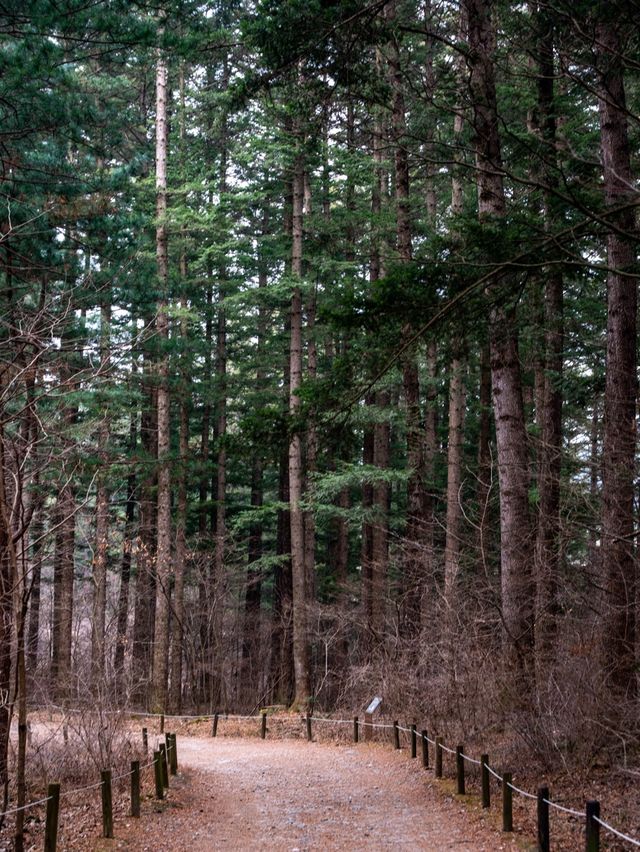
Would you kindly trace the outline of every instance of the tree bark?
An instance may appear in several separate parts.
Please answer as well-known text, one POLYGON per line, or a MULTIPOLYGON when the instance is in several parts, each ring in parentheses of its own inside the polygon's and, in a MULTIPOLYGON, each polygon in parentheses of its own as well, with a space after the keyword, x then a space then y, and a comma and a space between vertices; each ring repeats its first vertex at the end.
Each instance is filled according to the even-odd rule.
POLYGON ((607 236, 607 340, 603 456, 603 480, 601 549, 604 555, 606 598, 603 640, 606 670, 613 688, 623 694, 635 694, 638 689, 635 654, 635 590, 637 581, 634 554, 634 515, 633 498, 636 438, 635 412, 637 396, 637 286, 635 206, 637 199, 630 163, 620 23, 606 19, 596 26, 597 61, 599 78, 599 105, 605 201, 611 229, 607 236))
POLYGON ((461 491, 463 480, 464 425, 466 396, 465 382, 466 364, 461 352, 456 352, 452 357, 450 369, 448 429, 446 526, 444 572, 444 599, 446 614, 446 634, 449 652, 449 661, 453 665, 453 656, 454 638, 459 622, 458 580, 460 569, 461 537, 463 520, 461 491))
POLYGON ((289 443, 289 495, 291 538, 293 624, 293 653, 295 680, 294 707, 306 708, 310 697, 310 682, 307 613, 307 588, 305 564, 304 521, 301 505, 304 473, 302 455, 302 442, 299 423, 295 422, 300 413, 300 391, 302 379, 302 297, 299 282, 302 275, 304 168, 302 154, 298 152, 295 159, 293 181, 292 242, 291 271, 294 282, 290 312, 290 369, 289 412, 292 419, 292 430, 289 443))
MULTIPOLYGON (((490 324, 492 390, 496 429, 500 502, 502 611, 504 644, 508 662, 519 677, 528 675, 530 667, 530 651, 533 641, 532 543, 528 499, 529 477, 526 434, 518 344, 518 329, 515 310, 504 298, 503 287, 506 282, 503 274, 489 289, 488 295, 492 302, 490 324)), ((468 65, 474 124, 479 217, 482 224, 491 228, 503 219, 506 211, 496 98, 493 59, 495 36, 489 0, 464 0, 469 36, 468 65)))
POLYGON ((166 712, 168 665, 170 581, 171 577, 171 491, 170 446, 170 400, 168 382, 168 354, 162 350, 167 344, 169 327, 168 314, 168 239, 166 219, 167 209, 167 171, 168 137, 167 94, 167 64, 163 57, 158 58, 156 69, 156 252, 159 296, 157 307, 156 327, 159 346, 157 402, 158 424, 157 468, 158 474, 157 505, 156 588, 156 606, 154 632, 152 686, 152 709, 156 712, 166 712))
MULTIPOLYGON (((103 404, 99 413, 101 420, 98 437, 98 455, 100 466, 97 483, 95 541, 93 565, 93 590, 91 659, 92 665, 92 685, 94 692, 104 687, 105 657, 105 632, 108 556, 109 522, 108 454, 108 445, 110 430, 110 410, 108 404, 103 404)), ((111 302, 105 302, 101 307, 101 370, 106 373, 109 367, 110 345, 111 302)))

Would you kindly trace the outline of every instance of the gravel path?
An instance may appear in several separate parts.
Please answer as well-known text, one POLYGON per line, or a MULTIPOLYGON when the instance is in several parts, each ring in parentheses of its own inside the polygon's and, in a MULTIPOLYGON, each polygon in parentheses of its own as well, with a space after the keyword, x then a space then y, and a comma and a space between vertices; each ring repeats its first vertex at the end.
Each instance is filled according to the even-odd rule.
POLYGON ((478 852, 522 849, 515 838, 500 834, 480 813, 477 807, 466 805, 436 788, 433 778, 406 755, 375 745, 348 747, 285 740, 271 741, 223 738, 207 739, 182 737, 179 741, 180 768, 198 771, 192 780, 198 795, 188 806, 164 815, 164 847, 175 852, 208 852, 212 850, 260 850, 296 852, 311 850, 440 850, 463 849, 478 852))

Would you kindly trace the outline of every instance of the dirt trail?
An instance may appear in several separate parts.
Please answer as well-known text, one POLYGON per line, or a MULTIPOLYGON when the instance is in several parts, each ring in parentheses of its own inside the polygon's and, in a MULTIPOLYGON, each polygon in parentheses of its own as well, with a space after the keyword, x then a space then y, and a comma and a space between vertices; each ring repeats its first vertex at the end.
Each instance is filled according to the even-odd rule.
POLYGON ((508 838, 493 829, 481 816, 476 808, 468 807, 435 789, 431 774, 424 771, 404 753, 394 753, 381 746, 344 747, 296 741, 218 738, 208 739, 182 737, 179 741, 180 767, 198 771, 210 806, 198 808, 198 813, 173 813, 165 824, 165 848, 180 852, 184 850, 287 850, 293 852, 312 850, 438 850, 464 849, 476 852, 523 849, 514 838, 508 838))
MULTIPOLYGON (((67 804, 61 817, 63 839, 61 848, 81 852, 106 852, 114 849, 141 852, 217 852, 224 849, 245 852, 361 852, 382 852, 386 850, 472 850, 478 852, 533 849, 533 845, 517 835, 505 835, 497 829, 497 814, 483 814, 476 794, 466 803, 446 791, 447 785, 434 781, 432 772, 422 769, 420 760, 410 760, 406 750, 396 751, 379 744, 339 745, 283 739, 178 736, 179 777, 172 779, 169 797, 162 804, 154 801, 151 776, 146 777, 142 819, 116 818, 115 841, 99 840, 99 810, 95 802, 86 812, 93 814, 92 825, 69 833, 80 820, 76 813, 71 820, 67 804)), ((34 736, 39 739, 49 736, 62 737, 58 726, 34 723, 34 736)))

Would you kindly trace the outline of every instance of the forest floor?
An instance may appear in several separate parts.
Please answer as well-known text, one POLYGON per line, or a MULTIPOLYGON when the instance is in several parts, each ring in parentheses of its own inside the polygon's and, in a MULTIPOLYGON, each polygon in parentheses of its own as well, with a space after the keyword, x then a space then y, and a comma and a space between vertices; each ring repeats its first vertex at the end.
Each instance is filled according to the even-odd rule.
MULTIPOLYGON (((61 803, 59 849, 77 852, 105 852, 116 848, 141 852, 208 852, 212 850, 268 850, 294 852, 310 850, 473 850, 477 852, 533 849, 532 838, 522 834, 506 835, 500 832, 498 808, 483 812, 476 797, 457 797, 450 782, 437 782, 408 757, 406 749, 396 753, 383 744, 350 744, 308 743, 303 740, 186 736, 178 736, 179 775, 172 780, 164 802, 153 799, 153 778, 149 769, 143 776, 142 819, 129 818, 126 779, 114 791, 114 840, 102 840, 98 790, 61 803)), ((42 849, 43 814, 29 823, 27 849, 42 849)), ((39 734, 40 725, 34 725, 34 738, 39 734)), ((11 848, 0 841, 0 849, 11 848)))
POLYGON ((183 776, 171 791, 165 810, 124 826, 115 842, 99 844, 96 849, 134 849, 143 852, 154 852, 161 848, 179 852, 219 850, 381 850, 441 850, 468 849, 478 852, 527 849, 519 837, 502 836, 493 822, 475 808, 437 790, 435 782, 412 766, 405 756, 380 745, 349 747, 299 741, 225 738, 182 738, 179 742, 179 760, 183 776))
MULTIPOLYGON (((221 717, 217 738, 211 737, 211 722, 203 717, 192 720, 167 719, 167 728, 177 733, 179 771, 162 801, 155 800, 152 766, 142 770, 142 819, 129 817, 128 760, 139 757, 144 766, 151 758, 141 753, 141 725, 148 725, 150 751, 161 739, 157 718, 118 722, 120 745, 113 775, 123 776, 114 786, 114 840, 102 840, 100 790, 96 789, 97 761, 92 769, 81 759, 80 726, 69 727, 68 743, 63 742, 61 718, 37 713, 32 720, 33 756, 47 755, 41 766, 42 779, 56 777, 63 781, 58 849, 73 852, 105 852, 118 849, 145 852, 208 852, 212 850, 260 850, 298 852, 305 850, 474 850, 531 850, 535 848, 535 801, 514 796, 514 834, 502 833, 500 787, 492 782, 492 807, 487 812, 480 807, 478 772, 470 765, 466 796, 456 796, 451 761, 447 756, 444 779, 435 779, 432 771, 424 771, 420 758, 411 761, 406 736, 399 752, 390 747, 387 731, 376 732, 379 742, 353 744, 350 727, 314 724, 314 743, 306 742, 304 720, 293 714, 270 715, 267 739, 259 739, 259 722, 221 717)), ((588 789, 604 802, 616 825, 637 827, 629 812, 635 813, 639 793, 632 777, 612 781, 608 773, 595 785, 593 776, 588 789)), ((552 848, 572 852, 584 845, 584 820, 553 812, 552 817, 552 848)), ((25 850, 43 849, 44 807, 29 810, 25 850)), ((559 801, 578 802, 586 791, 579 778, 543 779, 562 795, 559 801)), ((13 849, 10 820, 0 835, 0 852, 13 849)), ((622 850, 629 846, 603 836, 603 849, 622 850)), ((45 794, 44 781, 30 785, 30 800, 45 794)), ((537 778, 518 774, 522 786, 535 791, 537 778)))

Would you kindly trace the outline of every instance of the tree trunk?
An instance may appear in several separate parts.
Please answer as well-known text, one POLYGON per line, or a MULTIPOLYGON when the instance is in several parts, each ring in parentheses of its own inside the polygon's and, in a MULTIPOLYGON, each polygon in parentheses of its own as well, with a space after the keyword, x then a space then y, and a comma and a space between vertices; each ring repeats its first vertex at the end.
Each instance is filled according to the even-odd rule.
POLYGON ((167 208, 167 159, 168 135, 167 112, 167 64, 161 56, 156 65, 156 250, 159 294, 156 324, 159 347, 157 403, 158 415, 158 426, 157 467, 158 473, 157 506, 156 589, 156 606, 154 632, 152 684, 152 709, 156 712, 166 712, 168 664, 170 583, 171 579, 171 475, 169 455, 170 451, 170 400, 168 382, 168 355, 162 350, 168 343, 168 240, 166 220, 167 208))
MULTIPOLYGON (((120 584, 118 598, 114 666, 116 689, 117 695, 123 695, 125 691, 125 653, 127 645, 127 640, 129 616, 129 598, 136 499, 136 474, 131 472, 127 478, 127 493, 125 509, 125 521, 123 537, 120 573, 120 584)), ((135 451, 136 437, 136 419, 132 415, 130 431, 132 451, 135 451)))
MULTIPOLYGON (((91 660, 92 664, 92 687, 95 692, 104 687, 105 655, 105 632, 108 556, 109 525, 108 448, 110 429, 110 410, 108 404, 103 404, 100 413, 101 421, 98 438, 98 455, 100 466, 97 482, 95 541, 93 565, 93 591, 91 660)), ((106 373, 109 367, 110 343, 111 305, 107 302, 101 306, 101 370, 106 373)))
MULTIPOLYGON (((140 437, 145 464, 139 488, 138 533, 135 550, 136 556, 136 573, 133 642, 132 681, 134 699, 146 706, 148 699, 152 660, 152 641, 154 633, 156 585, 153 556, 155 552, 156 532, 156 494, 157 472, 154 462, 157 455, 157 390, 153 384, 154 361, 148 346, 144 350, 144 361, 142 373, 142 407, 140 423, 140 437)), ((148 318, 145 328, 149 334, 155 333, 155 322, 148 318)))
POLYGON ((461 539, 463 519, 461 487, 462 489, 465 405, 466 401, 465 382, 466 364, 461 354, 458 352, 453 355, 450 370, 448 428, 446 527, 444 571, 444 600, 446 615, 446 635, 449 652, 448 656, 450 663, 454 665, 453 652, 456 632, 460 624, 458 589, 460 566, 461 539))
MULTIPOLYGON (((310 697, 310 682, 307 613, 307 589, 305 563, 304 520, 301 505, 304 473, 302 459, 302 443, 299 424, 295 421, 300 412, 300 401, 299 392, 302 380, 302 298, 300 285, 295 282, 291 299, 290 320, 290 376, 289 411, 293 422, 289 445, 289 500, 290 512, 293 609, 293 651, 295 682, 294 707, 306 708, 310 697)), ((294 281, 300 280, 302 272, 304 166, 302 156, 299 152, 295 158, 293 184, 292 240, 291 271, 294 281)))
POLYGON ((635 411, 637 395, 637 306, 635 188, 631 170, 623 70, 623 55, 618 22, 608 21, 597 24, 596 33, 598 62, 600 123, 605 198, 611 229, 607 236, 607 338, 603 462, 603 484, 601 549, 604 555, 606 598, 604 629, 605 665, 613 688, 623 694, 635 693, 638 687, 635 657, 635 602, 636 572, 634 554, 634 514, 633 497, 636 437, 635 411))
MULTIPOLYGON (((503 287, 506 283, 503 275, 490 287, 488 295, 493 302, 490 321, 492 389, 496 429, 500 502, 502 611, 504 643, 508 661, 518 676, 528 675, 533 637, 532 543, 528 499, 529 477, 526 434, 518 344, 518 327, 514 308, 505 302, 503 287)), ((488 0, 464 0, 470 39, 468 63, 475 135, 479 218, 486 227, 493 227, 504 217, 506 210, 504 192, 493 61, 495 34, 488 0)))

